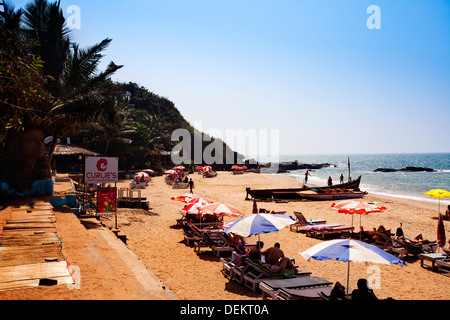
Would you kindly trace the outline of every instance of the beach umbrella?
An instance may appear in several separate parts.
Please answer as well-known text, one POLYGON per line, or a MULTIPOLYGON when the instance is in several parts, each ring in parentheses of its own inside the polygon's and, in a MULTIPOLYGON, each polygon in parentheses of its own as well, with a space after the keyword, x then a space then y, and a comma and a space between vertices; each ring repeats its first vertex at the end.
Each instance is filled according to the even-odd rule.
POLYGON ((172 175, 170 174, 174 174, 177 172, 175 170, 171 169, 172 170, 167 170, 163 173, 167 174, 172 175))
POLYGON ((240 167, 237 165, 233 165, 231 168, 231 170, 239 170, 240 167))
POLYGON ((141 171, 151 174, 155 173, 154 172, 154 170, 150 169, 146 169, 144 170, 141 171))
POLYGON ((242 215, 244 214, 234 207, 230 205, 222 203, 212 203, 204 206, 200 208, 200 211, 204 214, 213 214, 219 216, 244 216, 242 215))
POLYGON ((221 227, 221 229, 225 230, 226 229, 230 227, 234 222, 240 219, 241 218, 236 218, 238 219, 234 219, 228 222, 223 224, 221 227))
POLYGON ((143 181, 149 182, 151 178, 150 179, 150 175, 145 172, 139 172, 135 174, 135 177, 140 177, 138 178, 145 180, 143 181))
POLYGON ((205 172, 211 172, 212 171, 212 167, 210 166, 206 166, 201 169, 205 172))
POLYGON ((190 204, 201 203, 203 205, 214 203, 209 200, 205 199, 201 197, 195 197, 191 199, 186 203, 190 204))
POLYGON ((352 200, 347 200, 337 203, 333 203, 331 207, 338 210, 339 213, 352 214, 352 228, 353 226, 353 214, 360 214, 360 228, 361 226, 361 217, 363 214, 367 214, 375 212, 382 212, 388 209, 383 206, 375 206, 370 204, 352 200))
POLYGON ((201 214, 200 209, 203 206, 211 203, 211 201, 201 198, 195 198, 188 202, 186 206, 183 208, 181 210, 182 213, 187 213, 199 215, 201 214))
POLYGON ((431 197, 436 198, 439 200, 438 214, 439 212, 440 214, 440 199, 441 199, 450 197, 450 192, 446 190, 438 189, 435 189, 428 191, 425 193, 424 194, 431 197))
POLYGON ((445 248, 446 241, 446 237, 444 224, 443 219, 441 214, 439 213, 438 223, 437 236, 437 240, 439 247, 443 248, 444 246, 445 248))
POLYGON ((314 246, 307 250, 299 254, 309 262, 311 258, 319 261, 328 260, 335 260, 349 263, 348 264, 347 279, 347 296, 348 294, 349 286, 350 262, 355 262, 360 263, 365 262, 381 264, 391 264, 403 266, 407 264, 402 260, 396 257, 373 245, 361 241, 348 239, 339 239, 335 240, 326 241, 314 246))
POLYGON ((277 232, 288 225, 295 223, 295 221, 292 217, 279 214, 265 214, 254 214, 246 216, 237 220, 232 224, 224 231, 227 233, 233 233, 239 235, 243 237, 249 237, 255 235, 277 232))
POLYGON ((185 170, 185 167, 181 166, 176 166, 178 167, 174 167, 173 170, 185 170))
POLYGON ((187 203, 192 200, 196 198, 199 198, 199 196, 197 196, 191 193, 187 194, 186 194, 174 197, 171 197, 171 200, 175 201, 179 201, 187 203))
POLYGON ((198 166, 194 169, 197 170, 201 171, 203 168, 202 166, 198 166))

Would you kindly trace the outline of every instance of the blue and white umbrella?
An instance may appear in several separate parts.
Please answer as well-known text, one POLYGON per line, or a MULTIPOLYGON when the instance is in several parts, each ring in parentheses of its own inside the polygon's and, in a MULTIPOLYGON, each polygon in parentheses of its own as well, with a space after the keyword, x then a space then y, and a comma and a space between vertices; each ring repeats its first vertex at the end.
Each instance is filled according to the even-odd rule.
POLYGON ((239 235, 243 237, 249 237, 255 235, 277 232, 286 226, 295 223, 295 220, 291 217, 278 214, 255 214, 249 215, 237 220, 224 230, 227 233, 231 233, 239 235))
POLYGON ((407 265, 404 261, 396 257, 373 245, 356 240, 346 239, 342 239, 338 240, 332 240, 321 243, 301 253, 300 254, 308 261, 312 258, 316 260, 334 260, 346 262, 367 262, 385 264, 407 265))
POLYGON ((348 262, 347 287, 347 296, 348 294, 349 284, 350 262, 366 262, 384 264, 391 264, 403 266, 407 264, 402 260, 396 257, 373 245, 360 241, 348 239, 341 239, 339 240, 332 240, 321 243, 299 254, 301 254, 308 262, 312 258, 319 261, 328 260, 334 260, 348 262))

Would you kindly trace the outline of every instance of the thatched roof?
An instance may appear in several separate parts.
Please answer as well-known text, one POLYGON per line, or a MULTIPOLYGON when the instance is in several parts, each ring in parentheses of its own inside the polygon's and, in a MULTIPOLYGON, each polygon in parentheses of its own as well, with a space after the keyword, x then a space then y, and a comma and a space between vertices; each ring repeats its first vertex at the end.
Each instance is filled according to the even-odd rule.
POLYGON ((72 145, 70 145, 58 144, 57 146, 56 144, 54 155, 76 155, 95 156, 99 156, 100 154, 83 148, 72 145))

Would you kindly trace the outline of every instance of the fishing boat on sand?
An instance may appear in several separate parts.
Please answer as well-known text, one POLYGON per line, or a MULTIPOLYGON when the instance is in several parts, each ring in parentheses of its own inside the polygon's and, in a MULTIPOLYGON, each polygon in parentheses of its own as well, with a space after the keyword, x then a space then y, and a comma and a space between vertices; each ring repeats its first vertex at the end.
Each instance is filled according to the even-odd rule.
POLYGON ((339 200, 348 199, 363 198, 365 192, 347 189, 339 189, 333 188, 335 189, 314 189, 298 192, 299 196, 304 199, 317 201, 322 200, 339 200))
POLYGON ((331 186, 311 187, 292 188, 282 189, 256 189, 246 188, 247 195, 246 196, 246 200, 252 199, 265 200, 269 199, 280 200, 297 200, 306 199, 300 194, 307 191, 322 190, 344 189, 358 192, 362 176, 359 176, 358 179, 350 181, 346 183, 331 186))

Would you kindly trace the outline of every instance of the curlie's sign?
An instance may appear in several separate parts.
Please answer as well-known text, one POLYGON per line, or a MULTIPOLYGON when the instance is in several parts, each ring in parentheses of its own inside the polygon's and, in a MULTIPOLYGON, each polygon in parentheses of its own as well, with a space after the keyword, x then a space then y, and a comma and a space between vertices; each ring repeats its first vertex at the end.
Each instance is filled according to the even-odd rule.
POLYGON ((118 183, 118 158, 96 157, 85 157, 85 183, 118 183))

